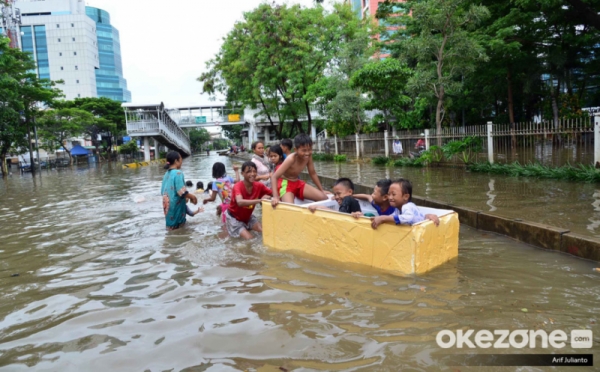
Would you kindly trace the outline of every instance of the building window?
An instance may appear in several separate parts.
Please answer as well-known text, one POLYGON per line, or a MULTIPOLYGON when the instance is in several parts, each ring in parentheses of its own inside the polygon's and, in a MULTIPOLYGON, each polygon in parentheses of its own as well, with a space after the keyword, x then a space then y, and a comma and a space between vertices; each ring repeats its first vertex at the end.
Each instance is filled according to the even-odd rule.
POLYGON ((81 96, 81 94, 78 94, 79 99, 81 96))
POLYGON ((61 39, 59 37, 58 40, 59 44, 61 41, 61 39))
POLYGON ((77 52, 74 52, 74 56, 78 55, 77 54, 77 52))
POLYGON ((57 23, 56 28, 60 28, 60 24, 58 24, 57 23))
POLYGON ((79 80, 76 80, 76 83, 79 84, 79 80))
POLYGON ((59 68, 62 70, 64 70, 64 67, 62 66, 59 68))
POLYGON ((62 52, 61 53, 60 51, 59 56, 62 56, 62 52))
POLYGON ((72 37, 72 41, 75 41, 77 39, 73 38, 72 37))
POLYGON ((76 70, 78 70, 78 66, 76 64, 75 69, 76 70))
POLYGON ((71 23, 71 26, 72 28, 75 27, 74 23, 71 23))

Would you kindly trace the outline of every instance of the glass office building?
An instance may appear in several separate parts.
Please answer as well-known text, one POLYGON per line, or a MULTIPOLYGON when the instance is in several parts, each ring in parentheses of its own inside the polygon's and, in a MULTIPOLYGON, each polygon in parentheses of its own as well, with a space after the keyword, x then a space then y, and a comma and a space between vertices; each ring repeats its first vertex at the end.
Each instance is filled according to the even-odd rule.
POLYGON ((86 15, 96 22, 96 30, 99 60, 99 69, 96 70, 96 79, 97 93, 98 97, 104 97, 123 102, 131 102, 131 93, 127 88, 127 82, 123 75, 119 31, 110 24, 110 17, 109 13, 101 9, 90 7, 86 7, 86 15))

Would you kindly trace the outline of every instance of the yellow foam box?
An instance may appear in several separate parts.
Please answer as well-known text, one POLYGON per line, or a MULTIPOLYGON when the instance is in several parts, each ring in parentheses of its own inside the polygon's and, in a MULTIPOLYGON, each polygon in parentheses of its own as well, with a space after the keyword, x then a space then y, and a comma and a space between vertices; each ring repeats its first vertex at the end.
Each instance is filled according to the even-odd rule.
POLYGON ((268 201, 263 201, 262 210, 263 241, 266 246, 279 250, 297 250, 313 255, 343 262, 362 264, 402 275, 413 274, 423 274, 441 265, 458 256, 459 222, 457 213, 451 212, 440 217, 440 225, 436 227, 432 222, 427 220, 412 226, 389 224, 382 224, 376 230, 372 228, 369 218, 356 219, 346 214, 324 210, 317 210, 312 214, 307 208, 283 203, 273 209, 268 201))

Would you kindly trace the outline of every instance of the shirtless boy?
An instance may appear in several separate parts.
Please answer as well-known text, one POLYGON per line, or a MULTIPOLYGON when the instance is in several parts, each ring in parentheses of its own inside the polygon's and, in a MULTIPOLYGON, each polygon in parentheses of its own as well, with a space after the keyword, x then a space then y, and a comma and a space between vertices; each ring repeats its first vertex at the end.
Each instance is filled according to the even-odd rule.
POLYGON ((295 152, 289 155, 277 170, 271 176, 271 183, 273 191, 272 206, 275 208, 280 201, 290 203, 294 203, 294 197, 304 200, 305 198, 316 201, 326 200, 327 197, 320 182, 315 170, 312 158, 312 139, 306 134, 298 134, 294 140, 295 152), (311 179, 317 187, 316 188, 298 179, 299 174, 306 168, 311 179))

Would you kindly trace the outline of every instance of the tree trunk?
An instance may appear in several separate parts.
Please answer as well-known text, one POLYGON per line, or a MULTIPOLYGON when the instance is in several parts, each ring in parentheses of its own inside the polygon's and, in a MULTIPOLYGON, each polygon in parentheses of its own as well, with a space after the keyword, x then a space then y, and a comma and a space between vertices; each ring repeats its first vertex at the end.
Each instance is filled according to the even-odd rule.
POLYGON ((2 177, 7 177, 8 175, 8 169, 6 163, 6 154, 1 154, 0 157, 2 177))
POLYGON ((438 101, 436 109, 436 129, 437 145, 440 146, 442 145, 441 141, 442 115, 443 104, 444 96, 444 87, 442 86, 441 85, 438 97, 438 101))
POLYGON ((31 133, 29 123, 27 123, 27 135, 28 145, 30 157, 30 168, 33 175, 35 172, 35 166, 33 154, 33 149, 31 141, 31 133))
POLYGON ((73 157, 71 156, 71 152, 64 147, 65 153, 66 151, 69 157, 69 161, 71 166, 73 165, 73 157))
POLYGON ((507 72, 508 102, 509 119, 510 123, 511 133, 511 148, 514 149, 516 148, 515 123, 514 114, 514 104, 512 86, 512 77, 511 72, 509 67, 507 72))

